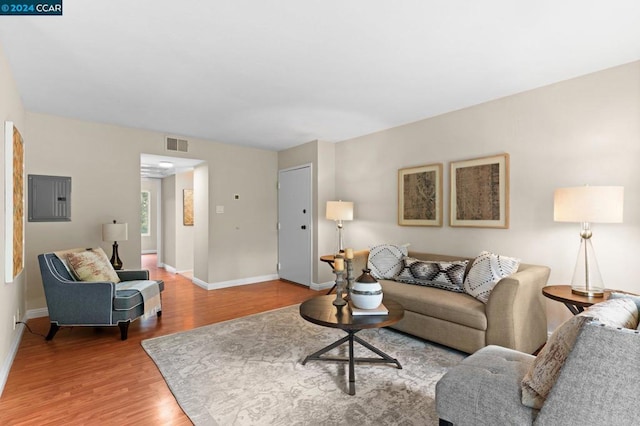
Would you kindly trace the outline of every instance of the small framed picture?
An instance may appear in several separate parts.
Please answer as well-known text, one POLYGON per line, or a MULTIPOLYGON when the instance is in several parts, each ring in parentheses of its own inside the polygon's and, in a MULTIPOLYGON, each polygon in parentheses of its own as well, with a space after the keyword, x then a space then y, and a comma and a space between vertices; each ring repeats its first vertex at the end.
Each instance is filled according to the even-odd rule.
POLYGON ((459 227, 509 228, 509 155, 505 153, 499 155, 455 162, 451 162, 450 191, 450 226, 459 227))
POLYGON ((399 169, 398 174, 398 224, 412 226, 442 226, 442 181, 443 167, 442 163, 399 169))
POLYGON ((194 212, 193 193, 193 189, 183 189, 183 226, 194 226, 194 212))

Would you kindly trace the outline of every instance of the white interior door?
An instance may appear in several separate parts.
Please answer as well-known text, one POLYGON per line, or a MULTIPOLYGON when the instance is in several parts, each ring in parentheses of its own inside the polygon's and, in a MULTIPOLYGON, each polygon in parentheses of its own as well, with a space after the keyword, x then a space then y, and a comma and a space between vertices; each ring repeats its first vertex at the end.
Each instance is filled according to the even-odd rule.
POLYGON ((280 278, 308 286, 311 285, 312 254, 311 203, 311 165, 297 168, 282 170, 279 173, 278 209, 279 214, 278 233, 278 250, 279 274, 280 278))

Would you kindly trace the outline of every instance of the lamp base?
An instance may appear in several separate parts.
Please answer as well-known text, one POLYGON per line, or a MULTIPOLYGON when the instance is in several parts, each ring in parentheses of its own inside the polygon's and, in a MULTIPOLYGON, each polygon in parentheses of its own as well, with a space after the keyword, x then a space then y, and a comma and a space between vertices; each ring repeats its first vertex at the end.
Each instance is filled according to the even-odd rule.
POLYGON ((573 288, 573 286, 571 290, 573 294, 575 294, 588 297, 604 297, 604 291, 596 290, 590 290, 578 288, 573 288))
POLYGON ((604 286, 591 241, 590 234, 585 239, 585 234, 582 235, 581 242, 575 269, 571 284, 571 290, 573 294, 589 297, 604 297, 604 286))
POLYGON ((123 266, 123 264, 119 257, 118 252, 118 245, 114 240, 112 256, 110 260, 110 262, 115 270, 121 270, 123 266))

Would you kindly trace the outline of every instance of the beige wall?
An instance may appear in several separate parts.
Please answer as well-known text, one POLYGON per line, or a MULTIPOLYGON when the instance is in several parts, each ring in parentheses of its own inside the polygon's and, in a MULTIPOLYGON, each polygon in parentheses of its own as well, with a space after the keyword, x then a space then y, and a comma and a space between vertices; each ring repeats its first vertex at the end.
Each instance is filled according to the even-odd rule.
MULTIPOLYGON (((0 286, 0 393, 1 395, 18 344, 22 326, 14 329, 13 317, 20 311, 20 316, 23 317, 25 312, 25 270, 10 283, 3 282, 0 286)), ((4 191, 5 162, 4 149, 4 135, 5 121, 12 121, 22 134, 26 147, 30 143, 25 133, 25 121, 23 105, 10 69, 5 57, 2 45, 0 45, 0 128, 2 128, 2 146, 0 150, 0 179, 2 191, 4 191)), ((2 199, 3 207, 0 211, 0 233, 3 242, 0 246, 0 275, 4 281, 5 272, 4 267, 5 251, 4 242, 7 237, 4 230, 5 214, 4 195, 2 199)))
POLYGON ((193 189, 193 171, 182 173, 176 175, 176 215, 175 262, 174 266, 178 272, 192 271, 194 262, 193 253, 194 255, 194 226, 184 226, 183 207, 183 191, 186 189, 193 189))
MULTIPOLYGON (((120 244, 120 256, 127 268, 139 267, 141 240, 139 229, 140 153, 164 155, 164 134, 160 133, 33 113, 26 113, 27 129, 25 137, 27 141, 26 165, 28 174, 46 174, 72 177, 72 221, 60 223, 27 223, 27 309, 38 309, 46 306, 36 259, 37 254, 61 248, 99 246, 110 252, 110 245, 101 241, 100 225, 114 219, 129 223, 129 240, 120 244)), ((196 277, 206 283, 236 280, 250 281, 255 277, 276 275, 277 234, 275 227, 277 212, 276 196, 277 153, 264 150, 233 146, 189 137, 189 153, 183 154, 187 158, 204 160, 208 163, 207 187, 209 191, 208 210, 215 213, 215 204, 226 204, 226 214, 208 216, 205 238, 200 239, 195 251, 206 258, 196 277), (243 194, 241 200, 232 203, 233 193, 243 194)), ((182 156, 173 152, 171 156, 182 156)))
MULTIPOLYGON (((407 125, 342 142, 336 145, 336 196, 355 202, 356 220, 348 224, 351 244, 359 248, 382 243, 410 243, 413 250, 472 256, 484 249, 518 257, 529 263, 548 265, 552 270, 549 284, 569 284, 572 276, 579 244, 579 224, 553 222, 553 191, 559 187, 584 185, 623 185, 625 189, 624 224, 593 224, 593 242, 606 286, 640 293, 640 283, 629 278, 629 269, 640 251, 640 68, 640 62, 629 64, 407 125), (448 226, 449 162, 497 154, 504 152, 510 153, 511 175, 510 229, 485 229, 453 228, 448 226), (445 227, 402 227, 397 225, 397 172, 399 168, 444 162, 445 227)), ((569 315, 569 311, 560 303, 548 301, 551 329, 569 315)))
POLYGON ((160 196, 160 179, 152 178, 143 178, 141 181, 141 190, 145 191, 149 191, 150 195, 149 215, 150 227, 148 236, 141 236, 141 253, 156 253, 158 249, 158 204, 160 196))
POLYGON ((177 207, 176 176, 172 175, 162 179, 161 187, 162 197, 161 209, 162 213, 162 220, 161 224, 162 228, 162 246, 160 262, 170 271, 175 272, 176 258, 176 247, 177 207))

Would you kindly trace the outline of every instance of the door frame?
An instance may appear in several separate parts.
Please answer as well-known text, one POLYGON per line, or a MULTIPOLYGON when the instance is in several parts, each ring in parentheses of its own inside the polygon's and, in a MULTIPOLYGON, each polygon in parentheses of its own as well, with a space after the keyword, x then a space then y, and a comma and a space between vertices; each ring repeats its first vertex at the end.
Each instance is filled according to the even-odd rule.
POLYGON ((309 243, 310 256, 308 260, 309 271, 309 288, 313 288, 314 282, 313 276, 314 258, 314 240, 316 213, 314 208, 313 177, 313 163, 307 163, 278 170, 278 261, 278 274, 279 276, 281 263, 280 254, 280 192, 280 177, 282 173, 294 170, 308 168, 310 176, 309 183, 309 204, 310 217, 309 230, 310 234, 309 243))

